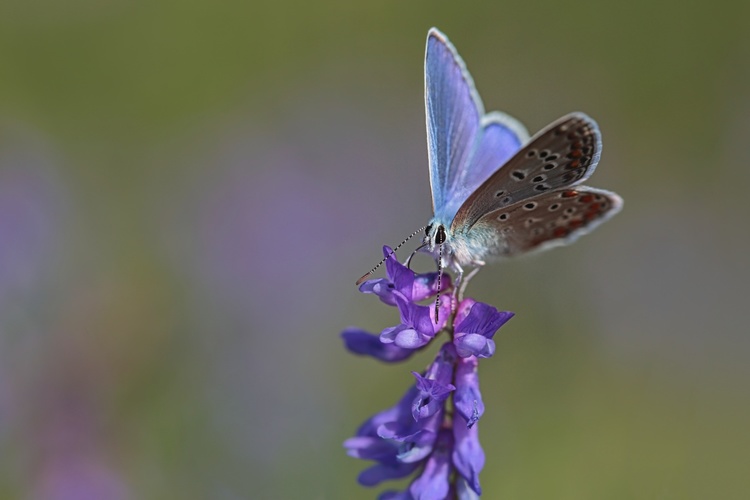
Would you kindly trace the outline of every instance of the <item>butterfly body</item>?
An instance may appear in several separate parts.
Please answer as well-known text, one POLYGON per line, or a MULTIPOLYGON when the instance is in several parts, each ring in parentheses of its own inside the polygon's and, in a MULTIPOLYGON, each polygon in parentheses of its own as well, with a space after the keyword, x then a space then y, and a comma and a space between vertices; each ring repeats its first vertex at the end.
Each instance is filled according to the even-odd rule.
POLYGON ((460 272, 464 266, 477 266, 485 263, 491 249, 502 248, 501 236, 498 232, 481 227, 475 228, 470 236, 467 232, 453 233, 441 222, 433 218, 428 226, 424 241, 426 245, 425 250, 434 255, 436 259, 440 257, 440 246, 443 245, 442 256, 444 264, 455 271, 460 272))
POLYGON ((477 267, 490 261, 534 252, 570 243, 619 211, 623 201, 615 193, 579 185, 594 172, 601 155, 601 136, 597 124, 584 113, 572 113, 557 120, 531 138, 521 124, 509 116, 497 112, 485 114, 481 100, 463 61, 445 35, 433 28, 428 34, 425 63, 425 97, 430 177, 434 215, 427 227, 423 242, 424 250, 432 254, 440 263, 462 275, 464 266, 477 267))

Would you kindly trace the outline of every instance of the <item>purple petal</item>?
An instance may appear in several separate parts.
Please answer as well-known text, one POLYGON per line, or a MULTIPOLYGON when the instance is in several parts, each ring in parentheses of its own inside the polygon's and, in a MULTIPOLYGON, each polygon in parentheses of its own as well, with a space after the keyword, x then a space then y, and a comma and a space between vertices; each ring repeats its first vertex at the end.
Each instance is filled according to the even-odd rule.
POLYGON ((404 462, 414 462, 422 459, 431 453, 444 416, 444 412, 439 412, 431 417, 417 422, 409 415, 407 419, 396 422, 389 422, 380 426, 377 431, 380 437, 400 443, 397 459, 404 462))
POLYGON ((456 315, 454 341, 457 351, 462 358, 473 355, 484 358, 491 357, 495 351, 495 345, 492 338, 498 329, 514 315, 510 312, 500 312, 492 306, 470 299, 466 299, 460 304, 456 315))
POLYGON ((437 323, 435 320, 435 314, 436 312, 435 303, 430 304, 429 309, 429 316, 435 332, 440 331, 446 324, 448 319, 452 314, 452 296, 449 294, 441 296, 440 301, 440 305, 437 323))
POLYGON ((481 489, 479 481, 479 474, 484 466, 485 460, 485 456, 478 437, 478 426, 468 427, 466 420, 460 415, 454 415, 453 430, 453 435, 455 440, 455 444, 452 456, 452 462, 458 472, 468 483, 471 488, 479 495, 481 495, 481 489))
POLYGON ((462 323, 466 318, 470 312, 473 306, 477 301, 470 297, 466 298, 460 302, 457 308, 456 315, 454 319, 454 327, 462 323))
POLYGON ((418 277, 415 273, 399 262, 389 246, 384 246, 383 251, 385 258, 387 278, 372 279, 366 281, 360 285, 359 292, 374 294, 378 296, 380 300, 388 305, 395 306, 396 304, 393 293, 397 291, 405 296, 406 300, 410 302, 421 300, 427 296, 414 297, 414 292, 415 288, 419 290, 421 295, 428 291, 429 287, 432 286, 429 281, 418 277), (415 284, 419 281, 419 285, 415 284))
POLYGON ((359 474, 358 481, 361 485, 369 487, 375 486, 384 481, 396 479, 400 479, 409 475, 417 469, 419 465, 418 463, 405 463, 395 462, 391 464, 376 464, 366 469, 359 474))
POLYGON ((390 457, 394 456, 397 448, 393 443, 378 437, 355 437, 347 439, 344 443, 344 446, 347 450, 347 454, 352 457, 360 459, 377 460, 386 460, 390 457))
POLYGON ((346 328, 341 335, 347 349, 351 352, 359 355, 370 356, 385 362, 397 362, 408 358, 415 352, 413 348, 409 349, 404 349, 393 344, 387 344, 383 343, 378 335, 372 334, 356 328, 346 328))
POLYGON ((403 316, 405 324, 408 324, 425 335, 434 336, 440 328, 435 324, 434 317, 434 308, 430 306, 424 306, 416 304, 408 304, 402 301, 397 298, 397 304, 403 316))
POLYGON ((422 444, 433 439, 432 437, 427 437, 423 436, 424 432, 436 434, 441 424, 442 413, 434 415, 427 419, 423 419, 418 422, 414 420, 410 412, 400 416, 399 420, 395 420, 383 423, 377 429, 377 436, 386 439, 401 442, 409 442, 422 444))
POLYGON ((386 273, 389 279, 393 284, 396 290, 402 293, 412 301, 412 291, 416 273, 400 263, 392 251, 390 247, 384 245, 383 250, 384 256, 386 259, 386 273))
POLYGON ((458 500, 479 500, 479 495, 473 490, 471 488, 463 477, 459 476, 456 481, 456 496, 458 500))
POLYGON ((436 357, 425 372, 424 376, 412 371, 416 379, 416 386, 419 391, 412 404, 412 415, 416 421, 433 415, 444 407, 444 402, 447 397, 455 388, 452 384, 453 374, 457 356, 454 346, 450 342, 446 342, 441 348, 436 357))
POLYGON ((368 280, 360 286, 360 291, 364 293, 376 293, 382 301, 390 305, 395 305, 392 295, 392 291, 397 291, 405 296, 409 302, 418 302, 435 295, 440 291, 449 291, 452 286, 450 274, 443 274, 440 281, 436 272, 421 274, 417 274, 399 262, 389 246, 384 246, 383 251, 385 258, 387 279, 375 280, 368 280), (438 280, 440 284, 440 290, 438 290, 438 280))
POLYGON ((460 359, 456 368, 456 373, 455 377, 456 389, 453 400, 456 411, 466 420, 469 427, 473 426, 479 419, 484 414, 485 408, 479 387, 479 382, 477 370, 478 366, 478 362, 477 358, 472 356, 460 359))
POLYGON ((443 499, 447 497, 450 486, 449 481, 451 469, 450 456, 453 440, 450 432, 443 431, 440 434, 435 450, 427 461, 421 474, 410 486, 409 490, 412 496, 416 499, 424 500, 433 499, 443 499))
POLYGON ((394 456, 399 462, 410 463, 420 461, 431 453, 433 449, 437 435, 437 429, 441 423, 443 414, 441 413, 426 421, 431 422, 436 422, 437 424, 422 428, 417 428, 412 434, 401 434, 406 429, 394 423, 383 424, 379 429, 380 436, 387 442, 398 442, 399 444, 394 456))
POLYGON ((397 458, 400 461, 406 463, 413 463, 421 461, 433 452, 435 442, 437 434, 431 431, 424 431, 419 436, 420 439, 414 442, 405 443, 403 447, 399 451, 397 458))
POLYGON ((412 415, 415 421, 430 417, 440 411, 444 406, 444 402, 448 396, 456 388, 451 384, 443 384, 438 381, 425 378, 416 372, 412 372, 417 380, 416 385, 419 390, 419 394, 412 403, 412 415))
POLYGON ((403 349, 412 350, 420 348, 428 344, 432 338, 432 337, 423 334, 413 329, 404 329, 395 337, 394 342, 396 346, 403 349))
POLYGON ((379 278, 366 281, 360 285, 359 290, 361 293, 374 294, 378 296, 382 302, 388 305, 394 306, 396 305, 395 300, 393 297, 393 293, 395 286, 387 279, 383 278, 379 278))
POLYGON ((495 308, 487 304, 476 302, 471 299, 467 299, 459 305, 455 326, 456 335, 474 333, 482 335, 488 338, 492 338, 497 330, 511 318, 515 315, 511 312, 500 312, 495 308))
MULTIPOLYGON (((438 272, 430 272, 432 273, 418 274, 415 278, 412 289, 412 298, 416 303, 430 297, 435 296, 438 292, 438 272)), ((451 278, 449 274, 444 273, 440 280, 440 292, 446 292, 452 288, 451 278)))
POLYGON ((475 356, 483 358, 489 358, 495 353, 495 345, 494 341, 479 334, 472 333, 455 337, 454 343, 457 352, 460 357, 464 357, 475 356))
POLYGON ((446 312, 441 316, 441 320, 438 324, 434 323, 431 307, 419 305, 412 302, 400 292, 394 290, 393 295, 401 316, 401 324, 384 329, 380 335, 381 342, 388 344, 395 343, 398 347, 410 349, 414 349, 422 347, 428 343, 442 327, 448 319, 449 311, 449 306, 442 308, 446 312))
POLYGON ((403 350, 412 350, 420 348, 428 344, 432 337, 421 333, 418 331, 403 324, 394 327, 390 327, 383 330, 379 337, 379 341, 386 345, 392 345, 397 348, 403 350))
POLYGON ((400 324, 393 327, 389 327, 383 330, 380 335, 379 338, 380 341, 385 344, 390 344, 394 343, 397 336, 403 331, 409 329, 405 324, 400 324))

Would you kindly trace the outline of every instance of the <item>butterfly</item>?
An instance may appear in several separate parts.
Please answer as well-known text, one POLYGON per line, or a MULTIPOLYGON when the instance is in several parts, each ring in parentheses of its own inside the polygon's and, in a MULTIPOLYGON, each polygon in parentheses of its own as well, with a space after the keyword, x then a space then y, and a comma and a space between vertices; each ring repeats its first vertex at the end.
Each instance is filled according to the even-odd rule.
POLYGON ((592 175, 599 161, 602 147, 600 131, 595 121, 583 113, 571 113, 555 121, 530 138, 523 125, 506 114, 495 112, 485 114, 482 102, 463 61, 447 37, 433 27, 427 35, 425 63, 425 100, 430 182, 434 215, 426 226, 421 249, 435 256, 440 269, 447 267, 457 272, 459 282, 466 266, 470 266, 477 270, 490 261, 532 253, 571 243, 620 211, 623 201, 616 193, 579 185, 592 175))

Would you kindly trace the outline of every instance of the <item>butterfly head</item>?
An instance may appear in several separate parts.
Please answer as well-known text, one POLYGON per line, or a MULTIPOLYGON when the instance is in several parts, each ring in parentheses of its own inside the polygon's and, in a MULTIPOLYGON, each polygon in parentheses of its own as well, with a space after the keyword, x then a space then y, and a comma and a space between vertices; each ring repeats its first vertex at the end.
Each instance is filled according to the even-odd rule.
POLYGON ((431 254, 435 259, 437 263, 439 272, 447 266, 457 272, 460 268, 456 266, 456 243, 460 243, 460 238, 456 240, 455 235, 451 233, 448 226, 435 217, 429 223, 425 229, 425 233, 422 244, 418 250, 431 254))
POLYGON ((433 254, 437 254, 441 245, 445 244, 448 239, 448 234, 444 225, 433 220, 425 229, 425 234, 423 242, 427 251, 433 254))

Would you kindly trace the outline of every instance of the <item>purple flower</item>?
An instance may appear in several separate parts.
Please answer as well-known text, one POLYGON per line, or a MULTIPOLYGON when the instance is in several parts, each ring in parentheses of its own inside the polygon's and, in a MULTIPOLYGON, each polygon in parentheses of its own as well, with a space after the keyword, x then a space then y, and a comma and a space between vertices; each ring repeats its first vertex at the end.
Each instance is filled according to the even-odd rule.
POLYGON ((475 492, 463 477, 458 477, 456 481, 455 493, 455 497, 459 500, 476 500, 481 496, 475 492))
POLYGON ((491 357, 495 351, 495 344, 492 338, 498 329, 515 315, 511 312, 500 312, 495 308, 483 303, 477 302, 472 299, 466 299, 459 304, 454 325, 454 343, 459 356, 463 357, 474 356, 485 358, 491 357))
POLYGON ((369 333, 357 328, 349 328, 343 331, 341 335, 348 350, 355 354, 369 356, 385 362, 397 362, 406 359, 416 352, 416 350, 402 348, 392 343, 386 344, 381 341, 379 335, 369 333))
POLYGON ((18 308, 16 301, 30 293, 40 294, 38 288, 43 282, 51 263, 55 262, 55 256, 61 241, 61 229, 65 224, 65 209, 64 188, 55 177, 54 172, 47 168, 46 160, 24 150, 15 151, 11 148, 0 155, 0 308, 7 306, 18 308))
POLYGON ((425 346, 445 325, 450 314, 451 300, 441 301, 440 308, 439 321, 435 323, 435 307, 419 305, 409 301, 404 295, 396 291, 393 295, 401 316, 401 324, 384 329, 381 333, 380 340, 384 343, 393 343, 399 347, 407 349, 415 349, 425 346))
MULTIPOLYGON (((398 292, 403 295, 407 302, 419 302, 433 296, 438 293, 438 272, 418 274, 399 262, 390 247, 384 245, 383 250, 385 260, 387 278, 383 278, 368 280, 360 285, 359 290, 363 293, 371 293, 377 295, 383 303, 393 306, 398 306, 393 292, 398 292)), ((444 273, 440 280, 441 292, 449 291, 451 287, 450 275, 444 273)))
POLYGON ((434 451, 426 462, 423 470, 420 476, 412 482, 409 488, 409 492, 414 499, 441 499, 447 497, 450 485, 449 481, 451 472, 451 451, 453 447, 453 436, 449 430, 445 429, 440 431, 434 451))
POLYGON ((459 415, 455 415, 453 423, 453 436, 455 440, 454 448, 452 454, 452 462, 457 471, 466 481, 470 487, 477 495, 481 495, 481 488, 479 482, 479 474, 484 466, 485 456, 478 437, 478 426, 469 426, 466 420, 459 415))
POLYGON ((454 405, 456 410, 466 421, 468 426, 471 427, 477 422, 484 412, 485 408, 479 388, 478 370, 478 359, 473 356, 459 359, 457 364, 455 377, 456 391, 454 395, 454 405))
POLYGON ((442 347, 438 355, 423 376, 415 372, 412 372, 416 379, 416 386, 419 391, 419 395, 412 403, 412 415, 416 421, 432 416, 443 408, 443 404, 449 394, 457 388, 451 384, 456 357, 455 349, 450 343, 446 343, 442 347))
MULTIPOLYGON (((377 295, 383 303, 397 307, 400 314, 401 324, 382 330, 379 340, 385 344, 391 344, 400 349, 418 349, 427 345, 446 324, 451 313, 452 303, 452 296, 447 293, 443 295, 438 308, 434 305, 421 305, 417 303, 437 295, 438 291, 447 292, 451 289, 450 275, 445 274, 440 277, 438 273, 417 274, 399 262, 390 247, 384 245, 383 250, 385 258, 387 277, 365 281, 359 288, 362 293, 369 293, 377 295), (437 323, 435 317, 438 313, 437 323)), ((397 350, 383 351, 376 349, 371 345, 364 346, 365 338, 360 335, 356 338, 348 333, 345 339, 348 347, 359 354, 368 354, 389 361, 405 359, 407 355, 397 350), (353 345, 354 340, 360 341, 360 345, 353 345)))
MULTIPOLYGON (((423 373, 412 372, 416 382, 393 407, 376 414, 361 425, 355 436, 345 441, 344 446, 351 457, 375 461, 357 477, 360 484, 372 487, 386 480, 399 479, 414 474, 414 479, 405 491, 385 491, 379 498, 385 500, 405 500, 443 498, 476 499, 481 493, 479 475, 484 465, 485 456, 478 437, 477 423, 485 409, 479 387, 478 370, 479 358, 491 357, 496 347, 492 338, 498 329, 514 315, 509 312, 500 312, 492 306, 470 299, 462 300, 453 311, 454 298, 452 293, 441 298, 437 324, 435 304, 423 305, 418 303, 437 294, 437 273, 417 275, 398 262, 387 247, 383 247, 386 258, 387 278, 369 280, 361 285, 360 291, 377 295, 381 301, 398 309, 401 323, 384 329, 379 336, 354 328, 348 328, 341 334, 347 349, 356 354, 369 356, 387 362, 401 361, 417 350, 426 347, 438 334, 445 333, 450 337, 442 345, 435 358, 423 373), (453 412, 446 410, 450 400, 453 412)), ((441 280, 449 287, 450 279, 441 280)))
POLYGON ((435 415, 430 419, 425 419, 418 422, 411 417, 411 404, 419 392, 413 385, 395 406, 375 415, 360 426, 356 436, 345 441, 344 446, 348 450, 348 454, 356 458, 375 460, 377 463, 361 473, 358 479, 363 486, 374 486, 385 480, 396 479, 409 475, 419 467, 421 461, 432 452, 442 415, 435 415))

